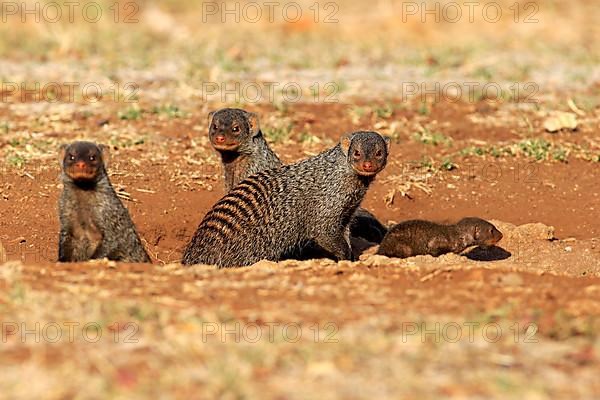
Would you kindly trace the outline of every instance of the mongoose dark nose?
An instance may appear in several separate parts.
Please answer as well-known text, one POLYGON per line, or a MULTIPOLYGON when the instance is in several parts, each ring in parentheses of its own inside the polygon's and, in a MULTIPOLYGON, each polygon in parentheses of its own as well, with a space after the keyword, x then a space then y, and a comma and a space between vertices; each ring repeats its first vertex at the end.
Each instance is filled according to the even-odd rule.
POLYGON ((215 138, 215 142, 218 144, 224 144, 226 139, 225 136, 221 135, 216 135, 215 138))

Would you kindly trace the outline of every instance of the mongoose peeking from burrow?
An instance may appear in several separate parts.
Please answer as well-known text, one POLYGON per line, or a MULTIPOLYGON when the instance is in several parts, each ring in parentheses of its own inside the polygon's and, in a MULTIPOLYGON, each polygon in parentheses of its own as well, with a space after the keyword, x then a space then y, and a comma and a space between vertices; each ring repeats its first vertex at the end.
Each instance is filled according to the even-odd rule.
POLYGON ((60 235, 59 240, 59 262, 80 262, 92 259, 106 258, 117 261, 134 262, 147 262, 151 261, 142 244, 127 210, 118 198, 109 180, 106 170, 109 152, 107 147, 84 141, 77 141, 67 145, 63 145, 60 150, 61 178, 64 186, 59 200, 60 235))
MULTIPOLYGON (((265 139, 260 128, 259 118, 257 114, 240 109, 230 108, 224 108, 219 110, 209 113, 209 137, 211 144, 221 157, 226 192, 230 191, 241 181, 255 173, 279 167, 283 164, 276 154, 272 151, 265 139)), ((350 224, 350 234, 354 237, 361 237, 371 242, 380 243, 388 229, 372 214, 363 208, 358 208, 350 224)))
POLYGON ((257 114, 234 108, 227 108, 209 113, 209 138, 212 146, 221 155, 224 179, 225 189, 227 193, 240 182, 249 176, 262 171, 282 166, 283 164, 267 143, 261 131, 257 114))
POLYGON ((431 255, 436 257, 443 254, 452 252, 458 254, 473 245, 492 246, 502 239, 503 235, 494 225, 480 218, 469 217, 461 219, 457 224, 445 225, 423 220, 411 220, 400 223, 391 227, 380 245, 377 254, 393 257, 404 258, 419 255, 431 255))
POLYGON ((304 161, 261 172, 244 180, 214 205, 204 218, 183 253, 182 264, 213 264, 219 267, 230 267, 250 265, 264 259, 279 261, 311 241, 339 260, 352 259, 349 241, 349 222, 375 177, 386 165, 390 141, 375 132, 360 132, 344 135, 336 146, 304 161))

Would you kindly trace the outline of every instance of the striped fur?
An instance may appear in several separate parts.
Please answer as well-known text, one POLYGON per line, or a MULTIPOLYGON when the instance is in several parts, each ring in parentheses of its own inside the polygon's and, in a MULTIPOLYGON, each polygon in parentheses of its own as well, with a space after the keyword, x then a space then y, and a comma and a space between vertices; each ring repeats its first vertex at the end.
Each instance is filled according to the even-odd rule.
MULTIPOLYGON (((261 171, 277 168, 283 165, 281 161, 268 145, 261 131, 257 115, 241 109, 224 108, 210 114, 209 129, 209 138, 213 147, 221 155, 225 192, 229 191, 246 178, 261 171), (215 138, 218 134, 230 145, 226 151, 217 144, 215 138), (232 132, 232 127, 237 127, 239 132, 232 132)), ((380 243, 387 231, 386 227, 372 214, 363 208, 358 208, 352 220, 350 226, 350 234, 354 237, 361 237, 371 242, 380 243)), ((309 254, 319 252, 310 250, 309 254)))
POLYGON ((214 264, 220 267, 230 267, 250 265, 262 259, 280 260, 312 241, 339 260, 352 258, 348 241, 348 226, 352 217, 377 173, 385 167, 388 151, 388 141, 376 132, 357 132, 343 138, 340 144, 312 158, 293 164, 260 172, 245 179, 214 205, 205 216, 184 252, 182 263, 187 264, 214 264), (376 168, 367 175, 357 173, 357 164, 366 161, 372 161, 376 168), (356 159, 357 148, 361 153, 360 159, 356 159), (379 158, 375 160, 375 152, 379 158))

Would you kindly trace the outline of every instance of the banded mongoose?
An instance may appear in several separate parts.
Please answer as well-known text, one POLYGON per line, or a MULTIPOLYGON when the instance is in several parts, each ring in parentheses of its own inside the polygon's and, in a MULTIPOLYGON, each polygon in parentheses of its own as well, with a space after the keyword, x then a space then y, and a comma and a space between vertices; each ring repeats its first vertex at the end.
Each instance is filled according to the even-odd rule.
MULTIPOLYGON (((244 179, 258 172, 279 167, 283 164, 276 154, 270 148, 261 131, 258 115, 241 109, 225 108, 209 113, 209 137, 211 144, 221 157, 226 192, 228 192, 244 179)), ((387 231, 386 227, 372 214, 363 208, 358 208, 349 226, 352 237, 361 237, 371 242, 380 243, 387 231)))
POLYGON ((269 147, 260 129, 258 115, 241 109, 227 108, 209 113, 209 136, 212 146, 221 155, 225 187, 227 193, 240 182, 249 176, 262 171, 279 167, 283 164, 276 154, 269 147))
POLYGON ((386 165, 390 140, 375 132, 360 132, 344 135, 336 146, 304 161, 255 174, 244 180, 214 205, 204 218, 183 253, 182 264, 213 264, 219 267, 230 267, 250 265, 264 259, 279 261, 311 241, 339 260, 353 259, 349 244, 349 222, 374 178, 386 165))
POLYGON ((417 255, 431 255, 436 257, 443 254, 452 252, 457 254, 474 245, 492 246, 502 239, 503 235, 494 225, 480 218, 470 217, 461 219, 457 224, 445 225, 423 220, 412 220, 403 222, 391 227, 380 245, 377 254, 385 255, 391 257, 405 258, 417 255))
POLYGON ((93 259, 107 258, 111 260, 130 262, 147 262, 151 261, 142 244, 127 210, 118 198, 109 180, 106 170, 109 152, 107 147, 84 141, 76 141, 71 144, 62 146, 60 152, 61 176, 64 187, 59 200, 59 215, 60 223, 59 254, 58 261, 63 262, 78 262, 93 259))

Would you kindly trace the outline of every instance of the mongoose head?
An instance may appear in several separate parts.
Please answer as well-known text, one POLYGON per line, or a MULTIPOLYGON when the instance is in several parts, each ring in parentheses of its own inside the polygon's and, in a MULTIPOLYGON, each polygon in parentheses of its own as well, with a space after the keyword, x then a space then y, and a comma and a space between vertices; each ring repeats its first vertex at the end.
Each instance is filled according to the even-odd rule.
POLYGON ((108 150, 106 146, 84 141, 77 141, 70 144, 61 146, 59 159, 60 158, 61 167, 66 177, 74 182, 93 182, 98 180, 105 172, 105 164, 108 159, 108 150))
POLYGON ((209 113, 209 136, 212 146, 218 151, 238 151, 255 136, 260 133, 259 120, 257 114, 248 112, 241 109, 229 108, 225 108, 209 113))
POLYGON ((346 134, 341 138, 340 145, 350 165, 357 174, 363 176, 373 176, 380 172, 386 165, 390 144, 390 139, 381 135, 377 132, 365 131, 359 131, 354 133, 346 134))
POLYGON ((501 232, 492 224, 482 219, 474 217, 468 217, 460 220, 457 225, 459 227, 459 231, 467 237, 468 246, 473 245, 492 246, 499 242, 503 236, 501 232))

